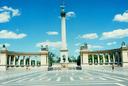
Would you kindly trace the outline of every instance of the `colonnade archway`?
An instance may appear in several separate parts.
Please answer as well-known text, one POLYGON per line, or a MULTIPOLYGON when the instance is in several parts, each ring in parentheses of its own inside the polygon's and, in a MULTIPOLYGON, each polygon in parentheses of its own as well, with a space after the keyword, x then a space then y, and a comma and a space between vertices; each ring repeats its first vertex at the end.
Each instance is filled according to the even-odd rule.
POLYGON ((93 54, 89 54, 88 57, 88 64, 91 65, 111 65, 112 64, 121 65, 122 62, 120 53, 119 52, 115 52, 113 53, 103 53, 105 54, 100 53, 96 54, 98 53, 93 54))
POLYGON ((22 68, 27 68, 28 70, 28 67, 37 67, 45 69, 49 68, 48 67, 48 50, 43 50, 39 52, 19 52, 9 51, 5 49, 6 50, 1 50, 0 53, 0 71, 4 71, 8 68, 19 68, 17 67, 22 68))
POLYGON ((87 66, 87 64, 92 65, 110 65, 114 64, 120 66, 122 66, 123 63, 122 60, 123 62, 122 57, 122 53, 121 49, 115 49, 111 50, 105 50, 93 51, 81 50, 80 54, 81 56, 81 62, 82 64, 86 64, 87 66))
POLYGON ((26 66, 27 67, 34 66, 32 67, 37 66, 41 66, 41 62, 40 59, 41 61, 41 57, 42 56, 38 55, 33 56, 35 55, 30 56, 27 56, 23 55, 25 56, 19 55, 21 56, 17 55, 8 55, 7 58, 7 67, 25 67, 26 66))

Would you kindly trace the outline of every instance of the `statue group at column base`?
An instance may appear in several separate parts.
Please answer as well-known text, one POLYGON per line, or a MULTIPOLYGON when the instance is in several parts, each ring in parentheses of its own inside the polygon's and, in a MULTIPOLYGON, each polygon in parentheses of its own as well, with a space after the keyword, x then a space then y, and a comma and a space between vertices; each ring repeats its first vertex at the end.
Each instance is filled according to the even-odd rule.
POLYGON ((68 68, 68 64, 70 63, 66 62, 68 63, 59 63, 61 64, 61 68, 68 68))

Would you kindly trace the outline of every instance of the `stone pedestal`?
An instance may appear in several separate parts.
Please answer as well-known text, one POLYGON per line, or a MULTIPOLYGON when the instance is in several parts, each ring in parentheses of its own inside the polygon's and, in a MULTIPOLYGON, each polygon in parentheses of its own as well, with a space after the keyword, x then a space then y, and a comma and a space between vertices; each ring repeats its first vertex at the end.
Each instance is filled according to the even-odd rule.
POLYGON ((127 58, 128 53, 128 49, 126 48, 122 48, 122 59, 123 67, 128 67, 128 56, 127 58))
POLYGON ((60 63, 69 63, 68 58, 68 50, 60 50, 61 56, 60 63), (65 59, 65 60, 64 61, 64 59, 65 59))
POLYGON ((41 51, 41 66, 48 66, 48 51, 41 51))
POLYGON ((0 71, 6 71, 7 67, 7 51, 6 50, 2 50, 1 52, 0 50, 0 71))
POLYGON ((88 65, 88 53, 83 53, 82 58, 82 62, 80 63, 87 65, 88 65))

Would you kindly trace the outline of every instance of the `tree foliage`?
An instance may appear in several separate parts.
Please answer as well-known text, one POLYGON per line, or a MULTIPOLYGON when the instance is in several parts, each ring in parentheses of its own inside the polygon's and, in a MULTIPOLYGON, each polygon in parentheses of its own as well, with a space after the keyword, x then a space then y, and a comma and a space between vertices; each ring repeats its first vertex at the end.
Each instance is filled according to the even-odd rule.
POLYGON ((81 66, 81 59, 80 54, 77 59, 77 66, 81 66))

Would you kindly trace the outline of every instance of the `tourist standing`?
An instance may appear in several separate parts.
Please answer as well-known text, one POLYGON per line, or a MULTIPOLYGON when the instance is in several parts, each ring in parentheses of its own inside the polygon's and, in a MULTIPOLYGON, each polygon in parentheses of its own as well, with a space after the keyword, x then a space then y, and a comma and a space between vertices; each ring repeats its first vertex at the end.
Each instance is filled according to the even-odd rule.
POLYGON ((112 64, 112 69, 114 72, 114 64, 112 64))

